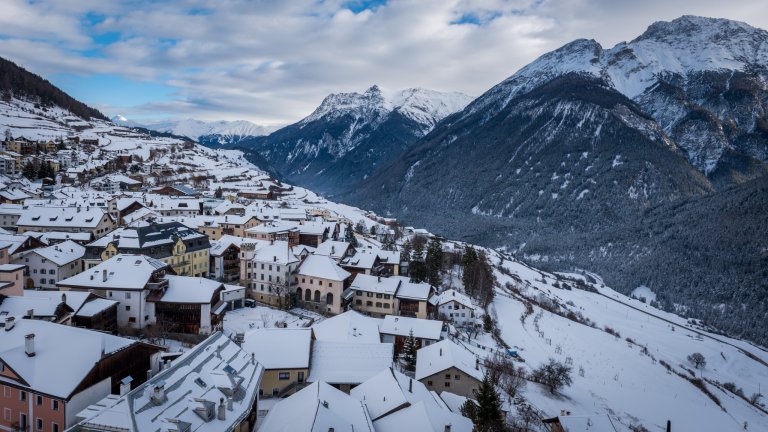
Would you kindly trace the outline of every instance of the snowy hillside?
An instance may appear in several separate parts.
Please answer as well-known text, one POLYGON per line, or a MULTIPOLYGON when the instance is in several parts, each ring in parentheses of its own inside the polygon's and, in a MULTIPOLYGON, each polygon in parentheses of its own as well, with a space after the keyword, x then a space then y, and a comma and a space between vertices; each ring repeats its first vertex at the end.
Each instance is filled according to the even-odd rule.
POLYGON ((543 272, 491 252, 497 265, 496 276, 501 286, 489 310, 497 318, 503 340, 519 353, 530 368, 554 358, 572 366, 574 383, 559 397, 554 397, 537 384, 528 384, 524 397, 539 410, 550 414, 566 409, 577 415, 602 414, 607 412, 627 430, 631 426, 643 426, 652 431, 664 431, 667 419, 672 421, 672 431, 707 431, 768 430, 768 412, 725 389, 723 384, 730 383, 743 390, 746 398, 759 391, 759 384, 768 383, 768 352, 741 340, 736 340, 703 330, 697 323, 659 310, 639 300, 631 299, 604 286, 598 276, 590 274, 554 274, 543 272), (695 352, 703 354, 707 366, 698 371, 686 358, 695 352), (697 386, 696 378, 700 378, 711 397, 697 386), (526 304, 532 308, 526 313, 526 304))

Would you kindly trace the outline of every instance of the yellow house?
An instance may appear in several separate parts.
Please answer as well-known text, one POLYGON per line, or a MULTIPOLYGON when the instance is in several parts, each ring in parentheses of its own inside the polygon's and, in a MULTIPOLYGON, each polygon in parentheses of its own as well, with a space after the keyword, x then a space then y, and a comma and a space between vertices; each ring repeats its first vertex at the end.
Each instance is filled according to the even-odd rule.
POLYGON ((119 254, 143 254, 159 260, 170 265, 177 275, 203 277, 207 276, 210 266, 209 255, 210 243, 207 236, 177 222, 171 222, 135 228, 120 228, 97 240, 87 245, 84 260, 85 269, 88 269, 119 254))
POLYGON ((266 328, 254 330, 244 335, 242 349, 254 356, 256 361, 266 368, 260 385, 259 394, 263 397, 281 397, 294 393, 304 387, 309 373, 310 359, 313 341, 312 330, 307 328, 266 328))

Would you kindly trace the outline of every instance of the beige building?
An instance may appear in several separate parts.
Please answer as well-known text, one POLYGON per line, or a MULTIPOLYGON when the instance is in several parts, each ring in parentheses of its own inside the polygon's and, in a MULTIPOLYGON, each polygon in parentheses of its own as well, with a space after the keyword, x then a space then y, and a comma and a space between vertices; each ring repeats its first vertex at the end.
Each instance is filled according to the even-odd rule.
POLYGON ((90 232, 94 238, 99 238, 116 228, 115 220, 102 208, 89 206, 53 207, 35 206, 22 213, 17 221, 17 232, 21 234, 27 231, 48 232, 52 231, 69 232, 90 232))
POLYGON ((255 359, 264 366, 265 370, 259 390, 260 397, 282 397, 292 394, 306 386, 306 380, 309 375, 310 357, 313 341, 312 330, 307 328, 293 329, 279 328, 253 330, 245 335, 242 345, 243 350, 254 355, 255 359))
POLYGON ((349 281, 351 274, 337 265, 335 261, 327 256, 317 255, 308 255, 299 267, 295 278, 296 294, 304 308, 324 313, 337 314, 343 313, 342 300, 342 295, 349 281))
POLYGON ((484 375, 479 359, 466 349, 448 340, 444 340, 422 348, 417 351, 417 361, 415 375, 416 379, 426 385, 428 389, 438 393, 445 391, 467 397, 473 397, 473 391, 479 387, 484 375))

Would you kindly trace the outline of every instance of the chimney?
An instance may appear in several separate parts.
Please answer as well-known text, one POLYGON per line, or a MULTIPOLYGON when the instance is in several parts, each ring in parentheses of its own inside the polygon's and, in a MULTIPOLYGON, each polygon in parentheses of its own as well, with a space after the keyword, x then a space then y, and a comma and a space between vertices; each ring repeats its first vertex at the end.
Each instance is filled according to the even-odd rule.
POLYGON ((439 356, 442 356, 442 348, 440 348, 439 351, 439 356))
POLYGON ((255 358, 255 353, 252 353, 251 358, 251 363, 254 364, 256 363, 255 358))
POLYGON ((102 272, 103 278, 103 282, 106 282, 107 280, 107 270, 105 269, 104 268, 102 272))
POLYGON ((449 423, 450 424, 446 424, 444 428, 444 432, 451 432, 451 424, 449 423))
POLYGON ((151 397, 151 401, 157 405, 160 405, 165 402, 166 399, 164 386, 165 384, 164 382, 160 382, 153 387, 153 391, 151 397))
POLYGON ((233 411, 233 398, 230 396, 231 397, 227 397, 227 410, 229 411, 233 411))
POLYGON ((226 408, 224 404, 224 397, 220 398, 220 402, 218 408, 218 414, 217 416, 219 420, 225 420, 226 418, 226 408))
POLYGON ((671 432, 671 420, 667 420, 666 428, 666 432, 671 432))
POLYGON ((64 293, 62 293, 61 302, 64 304, 66 304, 66 294, 64 293))
POLYGON ((26 315, 31 319, 34 319, 34 309, 29 309, 31 310, 28 310, 26 315))
POLYGON ((413 388, 413 379, 411 378, 409 378, 409 393, 413 393, 412 386, 413 388))
POLYGON ((132 377, 130 375, 121 380, 119 391, 119 396, 123 396, 130 392, 131 388, 132 377))
POLYGON ((479 370, 479 364, 480 362, 479 358, 476 358, 476 362, 475 366, 476 370, 479 370))
POLYGON ((9 331, 12 330, 15 325, 15 317, 11 316, 9 316, 5 318, 5 331, 9 331))
POLYGON ((35 355, 35 351, 34 340, 35 336, 34 333, 32 333, 25 336, 25 352, 28 357, 34 357, 35 355))

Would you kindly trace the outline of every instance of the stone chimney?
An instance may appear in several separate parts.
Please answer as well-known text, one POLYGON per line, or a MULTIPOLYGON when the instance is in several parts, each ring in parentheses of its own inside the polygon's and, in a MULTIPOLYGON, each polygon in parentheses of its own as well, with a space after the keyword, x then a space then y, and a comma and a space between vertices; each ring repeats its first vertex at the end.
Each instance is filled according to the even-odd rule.
POLYGON ((103 282, 106 282, 107 280, 107 270, 105 269, 103 269, 102 274, 103 278, 103 282))
POLYGON ((233 398, 230 396, 231 397, 227 397, 227 410, 229 411, 233 411, 233 398))
POLYGON ((28 357, 34 357, 36 353, 35 352, 35 345, 34 343, 35 335, 36 334, 32 333, 25 336, 25 352, 28 357))
POLYGON ((226 418, 226 408, 224 402, 224 397, 220 398, 220 402, 218 408, 218 414, 217 416, 219 420, 225 420, 226 418))

